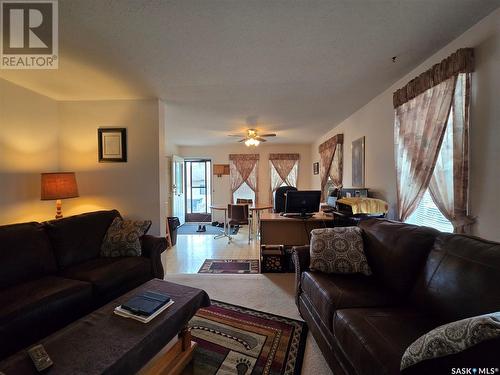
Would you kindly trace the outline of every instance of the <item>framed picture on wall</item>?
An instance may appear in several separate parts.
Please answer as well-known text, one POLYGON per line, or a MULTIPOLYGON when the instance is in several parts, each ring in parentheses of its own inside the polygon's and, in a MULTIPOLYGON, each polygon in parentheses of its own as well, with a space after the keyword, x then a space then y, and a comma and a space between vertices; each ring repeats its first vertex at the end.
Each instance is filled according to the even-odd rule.
POLYGON ((126 128, 98 128, 98 158, 99 162, 127 162, 127 137, 126 128))
POLYGON ((365 183, 365 137, 362 137, 352 142, 352 187, 364 187, 365 183))
POLYGON ((314 175, 318 175, 319 173, 319 162, 315 162, 314 164, 313 162, 313 173, 314 175))

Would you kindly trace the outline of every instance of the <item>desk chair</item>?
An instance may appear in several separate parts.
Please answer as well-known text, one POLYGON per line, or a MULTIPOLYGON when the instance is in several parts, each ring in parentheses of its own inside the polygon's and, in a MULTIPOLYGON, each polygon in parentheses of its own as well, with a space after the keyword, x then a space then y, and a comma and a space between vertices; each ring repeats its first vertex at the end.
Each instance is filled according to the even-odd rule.
MULTIPOLYGON (((228 216, 229 220, 228 224, 234 226, 249 225, 249 209, 247 204, 228 204, 228 216)), ((250 244, 250 229, 248 239, 250 244)))
MULTIPOLYGON (((237 198, 236 204, 242 204, 253 205, 253 199, 251 199, 237 198)), ((249 224, 249 241, 250 243, 251 234, 251 230, 255 230, 254 229, 250 228, 254 225, 253 223, 253 219, 252 212, 248 212, 249 224)), ((248 210, 248 205, 247 208, 248 210)))
POLYGON ((282 186, 277 189, 275 193, 274 204, 274 212, 276 213, 280 213, 285 211, 286 193, 289 191, 297 191, 297 188, 290 186, 282 186))

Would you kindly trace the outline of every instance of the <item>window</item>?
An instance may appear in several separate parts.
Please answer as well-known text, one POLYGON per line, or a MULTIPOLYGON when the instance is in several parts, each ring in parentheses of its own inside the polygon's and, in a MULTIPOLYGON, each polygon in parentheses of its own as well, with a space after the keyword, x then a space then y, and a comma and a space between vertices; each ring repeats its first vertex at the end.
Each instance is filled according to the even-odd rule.
POLYGON ((211 160, 186 160, 185 164, 186 172, 186 214, 199 214, 210 213, 211 195, 211 160))
POLYGON ((417 225, 430 227, 438 230, 442 232, 453 232, 453 226, 450 221, 445 218, 432 199, 431 195, 427 189, 420 203, 417 208, 410 216, 406 221, 408 223, 417 225))
POLYGON ((274 201, 276 190, 281 187, 288 186, 297 187, 299 160, 299 154, 270 154, 269 164, 270 168, 270 187, 272 194, 272 203, 274 201), (286 176, 283 180, 282 176, 286 176))
POLYGON ((255 202, 255 193, 249 186, 245 181, 234 193, 233 196, 234 202, 236 202, 238 198, 245 199, 252 199, 253 202, 255 202))

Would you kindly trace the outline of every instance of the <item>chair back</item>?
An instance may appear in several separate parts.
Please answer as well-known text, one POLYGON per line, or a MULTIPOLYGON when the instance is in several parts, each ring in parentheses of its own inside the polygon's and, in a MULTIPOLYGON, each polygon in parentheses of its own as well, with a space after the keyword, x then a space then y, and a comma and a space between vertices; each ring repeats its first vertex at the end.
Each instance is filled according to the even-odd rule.
POLYGON ((248 222, 248 205, 246 204, 228 204, 228 213, 230 224, 247 224, 248 222))
POLYGON ((249 204, 249 205, 253 204, 253 200, 251 199, 237 198, 237 199, 236 203, 239 204, 249 204))
POLYGON ((275 193, 274 204, 274 212, 276 213, 280 213, 285 211, 286 193, 289 191, 297 191, 297 188, 290 186, 282 186, 277 189, 275 193))

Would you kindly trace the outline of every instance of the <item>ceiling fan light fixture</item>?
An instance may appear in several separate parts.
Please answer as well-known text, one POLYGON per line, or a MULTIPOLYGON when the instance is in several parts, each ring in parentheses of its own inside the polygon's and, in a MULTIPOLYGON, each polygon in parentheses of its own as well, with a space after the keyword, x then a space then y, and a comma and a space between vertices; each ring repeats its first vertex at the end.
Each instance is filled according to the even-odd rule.
POLYGON ((250 138, 245 141, 245 145, 248 147, 253 146, 258 146, 260 143, 261 142, 253 138, 250 138))

